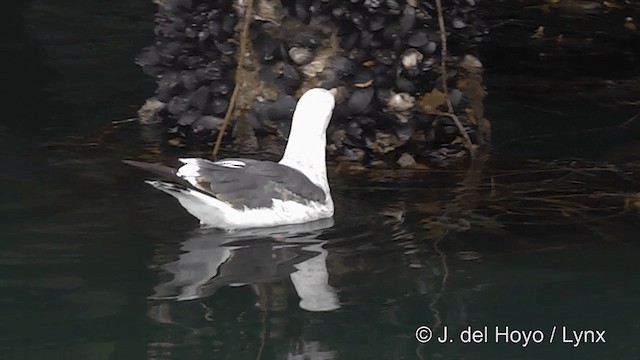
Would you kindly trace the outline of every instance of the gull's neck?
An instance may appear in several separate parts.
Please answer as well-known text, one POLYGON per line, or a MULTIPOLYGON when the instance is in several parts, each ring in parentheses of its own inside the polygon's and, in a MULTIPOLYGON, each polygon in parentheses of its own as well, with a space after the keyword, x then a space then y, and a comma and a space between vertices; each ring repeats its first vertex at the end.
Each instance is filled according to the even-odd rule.
POLYGON ((301 171, 306 176, 315 184, 319 186, 327 195, 327 200, 330 200, 330 191, 327 177, 326 162, 326 132, 324 131, 320 134, 311 134, 304 132, 305 128, 299 128, 292 126, 290 136, 283 156, 279 163, 301 171))

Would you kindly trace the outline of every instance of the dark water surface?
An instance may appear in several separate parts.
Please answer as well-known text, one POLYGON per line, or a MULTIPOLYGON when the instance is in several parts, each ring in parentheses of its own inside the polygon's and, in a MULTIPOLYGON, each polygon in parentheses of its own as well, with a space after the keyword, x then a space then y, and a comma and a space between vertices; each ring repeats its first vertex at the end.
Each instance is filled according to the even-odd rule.
POLYGON ((638 134, 634 127, 582 133, 566 143, 546 137, 509 141, 514 137, 552 132, 561 120, 593 127, 621 123, 634 114, 586 102, 565 104, 561 116, 495 89, 486 105, 496 128, 497 153, 468 170, 412 174, 379 172, 358 174, 332 169, 331 180, 337 209, 335 219, 298 226, 231 233, 203 230, 173 199, 144 185, 144 173, 121 165, 120 159, 142 157, 170 162, 183 153, 161 153, 143 141, 148 132, 131 125, 104 128, 111 120, 130 117, 152 87, 130 59, 150 41, 152 6, 145 1, 85 2, 57 1, 25 3, 21 34, 1 44, 14 50, 16 62, 2 68, 4 78, 22 84, 21 92, 3 93, 9 115, 0 124, 0 304, 0 359, 357 359, 640 359, 638 304, 640 300, 639 223, 635 194, 640 192, 636 145, 638 134), (453 342, 419 344, 414 333, 419 326, 428 326, 439 336, 446 327, 453 342), (604 332, 605 342, 572 345, 573 331, 588 330, 587 340, 597 340, 596 331, 604 332), (517 333, 496 337, 496 329, 502 333, 507 329, 540 332, 526 346, 517 333), (474 344, 459 338, 469 330, 479 330, 474 344), (546 159, 523 162, 523 155, 546 159))

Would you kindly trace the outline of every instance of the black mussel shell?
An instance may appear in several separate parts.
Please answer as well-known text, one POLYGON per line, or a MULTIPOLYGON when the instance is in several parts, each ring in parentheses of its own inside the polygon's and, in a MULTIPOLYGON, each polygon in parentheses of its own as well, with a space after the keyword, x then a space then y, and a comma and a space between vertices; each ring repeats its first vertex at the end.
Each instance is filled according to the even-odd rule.
POLYGON ((407 39, 407 43, 409 46, 416 47, 420 47, 425 45, 429 43, 429 38, 427 32, 424 30, 419 30, 415 32, 407 39))
POLYGON ((262 63, 267 62, 279 59, 279 51, 282 41, 273 38, 264 32, 260 32, 258 36, 252 43, 253 48, 256 53, 259 54, 260 60, 262 63))
MULTIPOLYGON (((432 57, 428 57, 427 59, 421 62, 419 67, 421 72, 426 73, 426 72, 430 72, 433 68, 433 67, 436 63, 436 60, 432 57)), ((451 76, 449 71, 449 74, 447 75, 451 76)))
POLYGON ((386 26, 383 32, 383 37, 386 41, 391 42, 393 42, 400 37, 400 28, 398 25, 392 24, 388 24, 390 25, 386 26))
POLYGON ((396 80, 396 88, 401 92, 406 92, 411 94, 415 92, 416 91, 416 87, 413 82, 403 77, 398 77, 396 80))
POLYGON ((226 98, 216 97, 218 98, 214 98, 211 102, 211 112, 218 115, 223 114, 227 111, 227 108, 229 104, 229 102, 226 98))
POLYGON ((437 47, 437 43, 433 41, 429 41, 428 43, 420 48, 422 53, 429 55, 434 53, 436 51, 437 47))
POLYGON ((181 78, 179 73, 173 72, 165 72, 158 80, 158 90, 161 92, 167 92, 171 94, 177 94, 178 91, 181 84, 181 78))
POLYGON ((392 10, 399 11, 400 9, 400 5, 398 1, 396 0, 386 0, 386 4, 389 9, 392 10))
POLYGON ((180 73, 182 85, 183 85, 185 89, 190 90, 195 90, 198 86, 199 83, 197 79, 196 75, 194 71, 185 70, 180 73))
POLYGON ((309 20, 311 15, 309 2, 305 0, 296 0, 295 3, 294 7, 296 18, 305 23, 308 23, 309 20))
POLYGON ((344 35, 346 36, 341 37, 341 46, 344 50, 349 51, 350 51, 355 48, 357 42, 359 37, 360 33, 356 31, 354 31, 347 34, 344 35))
POLYGON ((213 81, 210 85, 210 90, 212 94, 216 96, 228 94, 231 90, 231 86, 228 84, 222 81, 213 81))
POLYGON ((430 127, 432 124, 435 118, 433 115, 423 113, 423 112, 414 111, 411 113, 413 118, 418 126, 423 128, 430 127))
POLYGON ((375 59, 371 52, 366 49, 365 49, 356 48, 349 52, 349 56, 354 62, 359 63, 364 63, 375 59))
POLYGON ((198 30, 192 27, 187 27, 184 32, 185 36, 190 39, 194 39, 194 38, 198 37, 198 30))
POLYGON ((266 111, 267 116, 270 120, 275 121, 286 121, 291 119, 297 103, 294 97, 287 95, 280 95, 276 101, 269 105, 266 111))
POLYGON ((158 3, 167 11, 173 13, 179 13, 183 11, 187 11, 191 9, 192 7, 192 1, 190 0, 168 0, 166 1, 158 3))
POLYGON ((436 138, 440 144, 447 144, 454 140, 459 134, 459 129, 455 123, 450 117, 446 116, 438 116, 437 119, 436 134, 436 138))
POLYGON ((415 132, 415 127, 412 123, 407 123, 397 129, 396 134, 399 140, 403 141, 407 141, 412 137, 415 132))
POLYGON ((347 134, 351 137, 359 140, 361 135, 363 131, 360 127, 358 123, 354 121, 350 121, 352 122, 349 122, 345 129, 347 134))
POLYGON ((174 94, 169 89, 165 89, 157 88, 155 93, 158 100, 164 103, 167 103, 173 98, 174 94))
POLYGON ((208 4, 206 3, 200 3, 195 7, 196 12, 201 13, 197 15, 199 16, 206 15, 206 14, 210 8, 208 4))
POLYGON ((366 49, 372 47, 372 43, 374 38, 373 33, 367 30, 362 30, 360 34, 360 39, 359 44, 361 49, 366 49))
POLYGON ((319 80, 317 87, 323 88, 329 90, 344 85, 344 81, 339 78, 335 76, 329 76, 325 77, 324 75, 328 72, 326 70, 323 74, 323 78, 319 80))
POLYGON ((143 72, 148 75, 155 78, 156 77, 160 76, 165 70, 166 69, 162 66, 144 66, 143 68, 143 72))
POLYGON ((203 43, 210 38, 211 33, 207 30, 203 30, 203 31, 198 32, 198 41, 201 43, 203 43))
POLYGON ((371 10, 376 10, 381 7, 382 3, 384 3, 384 1, 382 0, 365 0, 364 2, 364 6, 371 10))
POLYGON ((214 1, 210 1, 211 7, 220 9, 221 8, 225 8, 230 9, 234 2, 234 0, 216 0, 214 1))
POLYGON ((437 146, 436 140, 437 136, 436 131, 436 126, 429 126, 425 131, 425 142, 427 143, 427 147, 429 148, 433 148, 437 146))
POLYGON ((415 8, 409 5, 405 5, 402 15, 400 19, 400 35, 403 36, 407 34, 414 26, 416 18, 416 13, 415 8))
POLYGON ((176 16, 171 19, 172 21, 172 25, 175 31, 180 32, 184 32, 186 25, 185 21, 182 17, 176 16))
POLYGON ((186 56, 182 58, 181 58, 183 63, 187 68, 192 69, 196 69, 201 67, 205 64, 205 60, 200 56, 186 56))
POLYGON ((396 71, 395 67, 387 66, 380 64, 378 64, 372 68, 375 73, 374 82, 378 87, 390 87, 394 85, 394 80, 396 76, 396 71))
POLYGON ((189 96, 190 104, 195 108, 201 111, 205 109, 209 96, 209 90, 208 86, 201 86, 199 89, 189 96))
POLYGON ((176 115, 184 113, 189 107, 190 102, 189 99, 183 98, 185 97, 176 96, 171 99, 167 105, 167 111, 171 114, 176 115))
POLYGON ((353 121, 354 121, 363 129, 373 130, 376 126, 376 122, 373 118, 366 116, 365 116, 360 115, 355 117, 353 121))
MULTIPOLYGON (((218 80, 222 78, 223 69, 222 68, 219 64, 215 62, 210 62, 212 63, 207 64, 205 68, 204 69, 204 73, 203 75, 205 80, 218 80)), ((198 72, 196 72, 196 76, 198 76, 198 72)))
POLYGON ((373 15, 370 17, 369 24, 369 29, 374 32, 378 31, 383 29, 385 25, 386 19, 383 15, 373 15))
POLYGON ((335 109, 334 107, 333 118, 336 119, 347 118, 351 115, 348 106, 347 101, 344 102, 336 104, 335 109))
POLYGON ((207 79, 207 72, 205 68, 198 68, 200 69, 195 69, 194 73, 198 82, 203 82, 210 79, 207 79))
POLYGON ((353 11, 350 13, 351 19, 351 20, 358 28, 363 29, 366 27, 366 18, 363 14, 358 11, 353 11))
POLYGON ((265 114, 268 107, 269 106, 273 103, 273 101, 261 99, 259 101, 258 99, 254 99, 251 106, 251 110, 257 114, 255 115, 261 118, 266 118, 266 114, 265 114))
POLYGON ((216 47, 222 54, 227 55, 231 55, 235 54, 236 48, 234 44, 229 42, 226 42, 222 43, 216 42, 215 45, 216 47))
POLYGON ((222 40, 226 38, 227 34, 223 32, 222 25, 222 23, 218 21, 209 21, 207 27, 209 32, 215 39, 222 40))
POLYGON ((339 73, 346 75, 353 74, 355 70, 355 65, 353 61, 345 57, 341 56, 332 56, 329 61, 330 66, 339 73))
POLYGON ((271 66, 261 66, 258 72, 258 78, 263 81, 267 82, 271 82, 276 81, 277 78, 281 76, 281 73, 274 71, 273 67, 271 66))
POLYGON ((465 22, 461 19, 457 18, 454 18, 452 21, 452 27, 456 29, 461 29, 466 27, 467 26, 465 22))
POLYGON ((234 56, 232 55, 221 55, 219 60, 221 65, 227 68, 227 69, 231 67, 235 67, 236 63, 236 60, 234 56))
POLYGON ((140 66, 151 66, 156 65, 160 63, 160 57, 156 51, 155 47, 148 47, 143 49, 143 51, 135 58, 135 63, 140 66))
POLYGON ((349 11, 346 7, 338 6, 337 6, 332 8, 332 15, 337 19, 342 19, 346 18, 349 13, 349 11))
POLYGON ((220 10, 216 8, 217 9, 211 9, 207 14, 207 20, 212 20, 219 16, 220 14, 220 10))
POLYGON ((391 90, 387 88, 377 88, 376 91, 377 98, 380 103, 384 104, 388 103, 389 99, 391 98, 392 94, 391 90))
POLYGON ((263 123, 259 118, 256 113, 252 112, 254 111, 249 111, 244 114, 245 119, 251 127, 255 132, 256 135, 261 136, 265 135, 266 133, 265 127, 263 123))
POLYGON ((173 41, 165 44, 161 48, 157 49, 160 56, 160 61, 164 64, 170 63, 176 59, 182 52, 183 47, 181 43, 173 41))
POLYGON ((287 63, 283 63, 283 68, 282 73, 280 77, 279 85, 283 86, 287 93, 293 93, 299 87, 302 82, 301 76, 296 67, 292 65, 287 63))
POLYGON ((198 132, 207 131, 218 130, 221 126, 223 122, 222 118, 211 116, 201 116, 193 125, 194 130, 198 132))
POLYGON ((356 114, 363 113, 369 106, 372 102, 373 96, 375 92, 373 87, 366 87, 368 88, 361 89, 354 91, 350 98, 349 97, 348 105, 350 112, 356 114))
POLYGON ((198 112, 194 111, 189 111, 179 116, 177 122, 179 125, 186 126, 193 124, 197 120, 200 118, 200 114, 198 112))
POLYGON ((374 73, 370 69, 364 68, 363 68, 356 73, 353 78, 353 85, 359 88, 364 88, 372 85, 374 81, 374 73))
POLYGON ((234 29, 236 22, 236 18, 230 15, 228 16, 223 17, 222 24, 222 29, 220 30, 224 31, 227 36, 234 34, 234 29))
POLYGON ((395 65, 396 61, 396 56, 394 52, 389 50, 383 50, 377 55, 376 60, 380 63, 389 66, 395 65))
POLYGON ((315 34, 308 32, 302 31, 302 32, 295 34, 295 36, 292 43, 300 46, 312 49, 316 49, 321 43, 321 39, 315 34))

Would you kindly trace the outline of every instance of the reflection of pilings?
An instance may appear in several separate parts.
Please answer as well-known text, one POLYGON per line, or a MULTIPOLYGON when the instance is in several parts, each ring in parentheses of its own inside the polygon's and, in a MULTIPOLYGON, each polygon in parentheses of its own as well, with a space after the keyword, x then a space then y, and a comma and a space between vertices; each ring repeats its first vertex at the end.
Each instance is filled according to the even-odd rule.
POLYGON ((177 329, 184 334, 180 338, 174 335, 161 338, 155 339, 147 344, 147 360, 171 360, 176 358, 175 352, 186 345, 199 343, 199 338, 208 330, 185 322, 181 319, 175 321, 172 312, 172 307, 167 303, 157 303, 150 306, 146 316, 164 326, 177 329))
POLYGON ((308 359, 321 360, 331 360, 337 358, 337 354, 336 351, 323 349, 324 346, 318 341, 307 341, 301 340, 297 342, 292 343, 286 358, 288 360, 304 360, 308 359))
MULTIPOLYGON (((427 189, 405 187, 401 191, 412 194, 412 201, 388 206, 382 213, 406 227, 408 232, 412 231, 411 225, 421 221, 420 227, 428 231, 428 239, 438 239, 447 231, 448 236, 439 243, 443 251, 454 252, 456 257, 463 260, 476 259, 482 255, 473 251, 487 246, 506 248, 535 248, 572 243, 579 237, 573 236, 561 241, 546 237, 535 237, 530 230, 537 229, 540 225, 555 226, 562 231, 569 228, 590 233, 597 227, 625 216, 633 207, 629 206, 634 193, 638 192, 637 180, 639 172, 637 164, 595 163, 577 160, 565 161, 528 161, 517 164, 485 165, 487 158, 479 158, 466 172, 454 172, 449 179, 441 179, 440 184, 456 184, 443 186, 447 196, 428 196, 431 192, 427 189)), ((416 182, 427 180, 420 174, 416 174, 416 182)), ((431 182, 438 173, 433 173, 428 178, 431 182)))
MULTIPOLYGON (((595 77, 600 79, 587 87, 585 93, 593 93, 594 86, 609 87, 611 78, 626 78, 637 75, 640 53, 640 4, 636 1, 591 1, 495 0, 479 2, 478 11, 491 29, 491 33, 483 42, 483 60, 492 73, 498 75, 507 75, 505 83, 500 85, 513 89, 519 88, 530 103, 532 96, 540 95, 546 102, 559 100, 549 96, 549 90, 563 87, 569 78, 581 79, 595 77), (556 83, 547 85, 537 94, 522 86, 527 84, 521 81, 514 81, 513 74, 532 76, 537 80, 544 78, 556 83), (509 55, 509 60, 505 62, 505 54, 509 55)), ((570 90, 564 87, 562 103, 575 100, 576 90, 572 85, 570 90)))
POLYGON ((263 311, 285 311, 288 307, 288 291, 286 285, 280 282, 271 282, 269 283, 261 283, 252 286, 258 298, 257 306, 263 311))

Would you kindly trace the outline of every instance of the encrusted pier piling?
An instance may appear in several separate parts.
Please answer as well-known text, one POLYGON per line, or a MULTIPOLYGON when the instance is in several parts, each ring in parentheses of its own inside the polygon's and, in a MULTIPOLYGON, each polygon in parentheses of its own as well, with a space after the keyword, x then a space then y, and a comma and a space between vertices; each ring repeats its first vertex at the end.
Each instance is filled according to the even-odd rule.
POLYGON ((232 121, 223 139, 223 148, 244 152, 266 151, 281 154, 297 97, 308 88, 320 87, 337 89, 337 103, 332 124, 328 132, 328 153, 333 159, 378 167, 418 167, 435 164, 440 165, 467 158, 490 137, 490 126, 483 114, 482 65, 475 52, 487 30, 476 14, 476 0, 449 1, 442 7, 438 2, 418 0, 253 0, 157 0, 156 42, 142 51, 137 60, 147 74, 156 77, 158 86, 156 93, 141 110, 142 121, 160 123, 170 144, 212 146, 221 130, 225 115, 229 108, 232 121), (238 50, 243 42, 247 45, 241 55, 238 50), (241 30, 250 21, 247 34, 241 30), (238 87, 236 96, 232 97, 234 87, 238 87))

